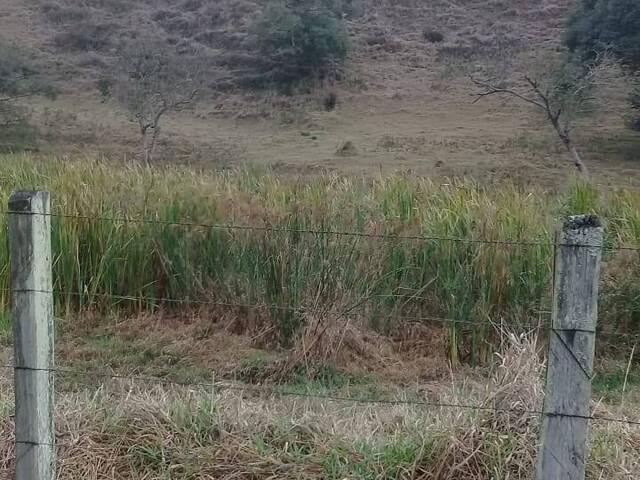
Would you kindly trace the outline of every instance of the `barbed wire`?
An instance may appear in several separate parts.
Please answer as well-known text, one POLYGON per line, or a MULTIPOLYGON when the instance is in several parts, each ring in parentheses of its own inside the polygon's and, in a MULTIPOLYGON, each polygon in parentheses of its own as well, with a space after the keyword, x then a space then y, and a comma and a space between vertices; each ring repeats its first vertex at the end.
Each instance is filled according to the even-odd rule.
POLYGON ((460 237, 417 235, 402 235, 382 234, 348 231, 316 229, 310 229, 283 227, 229 224, 204 223, 181 221, 174 221, 140 218, 95 216, 58 213, 43 213, 5 211, 1 214, 8 215, 14 214, 21 215, 38 215, 59 218, 86 220, 117 223, 133 223, 194 228, 269 232, 319 235, 332 236, 345 236, 389 240, 420 240, 447 241, 471 243, 501 244, 510 245, 543 246, 550 246, 550 243, 525 241, 503 240, 471 239, 460 237))
POLYGON ((597 415, 586 415, 549 412, 542 410, 519 409, 484 405, 436 401, 392 399, 379 399, 294 391, 262 386, 244 384, 240 385, 218 382, 188 382, 159 377, 111 373, 93 370, 88 371, 60 368, 33 368, 14 365, 0 365, 0 368, 6 369, 82 376, 97 378, 106 378, 114 380, 124 380, 182 387, 195 387, 221 391, 237 391, 285 397, 292 397, 350 403, 379 405, 429 407, 482 411, 563 417, 640 426, 640 421, 597 415))
POLYGON ((580 248, 598 248, 610 251, 640 251, 640 247, 581 244, 570 244, 556 243, 549 241, 529 241, 505 239, 481 239, 449 236, 425 235, 380 234, 361 232, 323 229, 281 227, 271 226, 205 223, 124 217, 95 216, 63 213, 44 213, 9 211, 1 211, 2 215, 37 215, 58 218, 118 223, 128 223, 193 228, 281 233, 304 234, 323 236, 341 236, 382 240, 425 241, 437 241, 476 244, 540 247, 562 246, 580 248))
MULTIPOLYGON (((102 293, 74 292, 61 290, 15 289, 1 288, 0 292, 11 293, 40 293, 61 296, 90 297, 97 297, 137 303, 158 304, 184 304, 204 306, 215 306, 254 310, 273 310, 305 313, 332 314, 338 317, 349 316, 354 318, 365 314, 353 311, 363 305, 362 301, 354 306, 336 311, 329 308, 323 308, 299 306, 286 306, 265 303, 261 304, 254 304, 225 301, 165 298, 166 297, 132 296, 102 293)), ((403 320, 411 323, 432 322, 446 324, 458 324, 474 326, 498 326, 504 324, 504 320, 478 320, 449 318, 430 315, 407 315, 399 313, 390 313, 382 315, 390 318, 394 315, 401 315, 403 320)), ((513 327, 527 328, 532 330, 544 327, 548 322, 540 323, 514 322, 513 327)), ((398 299, 406 299, 406 296, 398 295, 398 299)), ((548 312, 535 312, 540 314, 548 312)))
MULTIPOLYGON (((159 305, 166 304, 183 304, 203 306, 223 307, 252 310, 271 310, 321 314, 328 315, 356 317, 372 313, 371 312, 353 311, 364 304, 337 311, 330 308, 307 307, 302 305, 296 306, 286 306, 265 303, 257 304, 212 300, 180 299, 164 297, 138 296, 111 294, 96 292, 76 292, 61 290, 49 290, 27 289, 19 290, 4 288, 0 288, 0 292, 9 293, 37 293, 50 294, 58 296, 68 296, 93 298, 95 297, 112 299, 125 302, 153 304, 159 305)), ((541 321, 543 313, 546 321, 530 322, 520 322, 502 318, 494 320, 480 320, 447 318, 434 315, 409 315, 398 312, 384 313, 383 317, 390 318, 397 314, 404 321, 410 323, 424 323, 428 322, 458 325, 467 325, 471 327, 503 327, 533 330, 543 330, 547 328, 554 332, 575 331, 577 329, 561 329, 553 328, 549 320, 551 316, 551 311, 545 310, 534 310, 531 314, 538 315, 541 321)), ((640 333, 589 331, 598 337, 619 338, 626 338, 632 340, 640 340, 640 333)), ((381 298, 390 298, 407 299, 407 295, 394 295, 384 294, 381 298)), ((367 299, 379 297, 377 295, 373 295, 367 299)))

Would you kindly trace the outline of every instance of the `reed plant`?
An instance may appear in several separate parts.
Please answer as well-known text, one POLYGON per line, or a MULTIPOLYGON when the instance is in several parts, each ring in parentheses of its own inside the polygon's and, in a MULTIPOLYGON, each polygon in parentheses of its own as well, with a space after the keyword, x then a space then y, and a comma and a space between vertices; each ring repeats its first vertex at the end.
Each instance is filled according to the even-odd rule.
MULTIPOLYGON (((451 361, 483 362, 492 352, 494 323, 524 328, 548 315, 553 259, 553 233, 560 217, 567 214, 598 213, 607 224, 607 246, 637 245, 640 238, 640 193, 629 190, 607 190, 576 182, 559 193, 512 185, 484 186, 462 180, 442 186, 429 180, 401 175, 374 179, 327 174, 302 182, 248 166, 219 174, 169 167, 154 170, 85 160, 37 159, 28 155, 0 156, 0 195, 5 205, 12 189, 45 189, 51 192, 54 287, 56 306, 61 315, 84 309, 136 311, 183 307, 191 302, 223 302, 242 315, 249 311, 271 328, 274 338, 284 346, 292 344, 310 312, 337 312, 389 333, 427 317, 446 317, 451 361)), ((630 330, 640 316, 639 265, 634 251, 623 258, 609 250, 604 259, 618 270, 604 269, 602 323, 609 328, 630 330)), ((8 255, 6 238, 0 242, 0 305, 8 307, 8 255)))

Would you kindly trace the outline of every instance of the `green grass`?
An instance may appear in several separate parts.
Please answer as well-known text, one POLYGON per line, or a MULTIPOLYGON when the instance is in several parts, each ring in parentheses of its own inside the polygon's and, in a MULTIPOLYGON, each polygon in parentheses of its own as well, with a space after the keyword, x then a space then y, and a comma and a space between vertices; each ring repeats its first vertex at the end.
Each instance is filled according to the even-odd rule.
MULTIPOLYGON (((605 192, 579 183, 558 194, 506 185, 487 188, 466 181, 443 186, 403 175, 373 180, 326 175, 303 184, 248 167, 219 175, 176 168, 152 170, 84 161, 37 160, 28 156, 0 156, 0 196, 5 203, 12 189, 46 189, 51 191, 53 212, 117 220, 94 220, 53 217, 54 283, 57 310, 63 314, 85 309, 101 310, 152 311, 163 305, 162 298, 264 305, 251 313, 256 320, 273 326, 281 345, 289 346, 314 309, 338 312, 351 307, 358 318, 380 331, 393 332, 409 317, 437 316, 479 322, 474 326, 450 325, 449 348, 451 361, 483 362, 492 354, 492 332, 486 321, 501 321, 514 327, 537 321, 539 308, 548 309, 553 249, 548 243, 562 214, 599 212, 607 225, 607 243, 637 245, 640 237, 640 193, 632 191, 605 192), (541 242, 537 245, 486 244, 432 239, 401 240, 335 235, 326 230, 379 234, 541 242), (288 231, 240 230, 129 222, 121 218, 276 228, 288 231), (145 297, 136 301, 113 298, 109 295, 145 297), (309 229, 326 233, 300 233, 309 229)), ((636 328, 640 310, 639 265, 636 254, 619 263, 621 272, 603 284, 604 314, 600 324, 609 329, 636 328)), ((8 286, 6 238, 0 241, 0 289, 8 286)), ((0 290, 0 304, 7 305, 7 294, 0 290)), ((185 308, 180 304, 166 304, 165 308, 185 308)), ((247 314, 247 308, 236 308, 238 315, 247 314)))
POLYGON ((11 339, 12 333, 12 329, 11 318, 7 310, 3 311, 0 311, 0 345, 5 345, 9 343, 11 339))
POLYGON ((376 446, 363 443, 355 447, 351 447, 338 445, 333 447, 326 453, 322 463, 327 479, 336 480, 341 480, 345 478, 350 478, 362 480, 390 480, 402 478, 402 474, 410 471, 414 464, 422 458, 429 456, 437 448, 435 440, 432 444, 426 444, 416 439, 399 439, 380 446, 376 446))
POLYGON ((315 365, 312 369, 304 368, 300 368, 295 371, 283 390, 290 392, 306 394, 331 394, 337 391, 348 389, 352 397, 360 398, 373 399, 377 394, 376 378, 372 375, 355 375, 343 372, 331 365, 327 364, 315 365))
POLYGON ((632 366, 627 374, 627 365, 620 364, 610 367, 597 369, 593 379, 592 386, 595 395, 608 403, 612 403, 620 401, 626 393, 632 390, 637 391, 640 386, 640 369, 636 366, 632 366))

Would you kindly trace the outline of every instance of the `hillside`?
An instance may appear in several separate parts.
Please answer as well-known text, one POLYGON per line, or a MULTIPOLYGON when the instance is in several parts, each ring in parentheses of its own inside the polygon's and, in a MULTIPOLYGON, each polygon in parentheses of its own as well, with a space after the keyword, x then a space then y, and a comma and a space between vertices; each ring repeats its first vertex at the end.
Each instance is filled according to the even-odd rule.
MULTIPOLYGON (((290 96, 241 87, 253 64, 261 60, 252 43, 250 24, 266 2, 246 0, 169 2, 165 0, 128 1, 74 0, 30 1, 2 0, 0 23, 0 41, 13 43, 33 55, 49 77, 55 79, 62 92, 54 102, 33 98, 27 102, 39 128, 38 150, 66 155, 106 155, 116 159, 133 157, 139 152, 137 132, 125 111, 114 101, 101 99, 95 84, 112 64, 119 40, 163 39, 181 49, 196 49, 206 57, 207 88, 194 110, 173 115, 163 127, 161 155, 164 161, 190 163, 206 167, 225 167, 243 162, 269 165, 283 172, 308 173, 326 169, 349 173, 406 170, 437 177, 468 176, 490 181, 507 177, 522 181, 537 179, 544 185, 562 182, 573 170, 551 129, 546 126, 537 112, 512 100, 494 97, 473 104, 475 88, 468 78, 472 75, 514 80, 556 57, 564 23, 573 2, 569 0, 547 0, 539 2, 496 0, 381 1, 343 2, 343 8, 353 47, 343 78, 336 84, 327 84, 290 96), (321 101, 330 89, 338 92, 337 110, 325 112, 321 101), (428 32, 440 33, 442 41, 430 39, 428 32)), ((576 130, 579 146, 598 181, 616 184, 635 182, 640 138, 625 128, 625 92, 613 71, 602 77, 598 114, 584 118, 576 130)))

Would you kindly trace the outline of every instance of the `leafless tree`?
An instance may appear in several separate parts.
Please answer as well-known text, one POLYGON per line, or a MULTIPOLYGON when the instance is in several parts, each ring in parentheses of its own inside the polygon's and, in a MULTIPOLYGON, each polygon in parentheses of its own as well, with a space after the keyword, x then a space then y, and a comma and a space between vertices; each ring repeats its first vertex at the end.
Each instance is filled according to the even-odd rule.
POLYGON ((589 95, 595 71, 578 71, 570 64, 541 78, 535 78, 525 75, 523 88, 510 87, 488 81, 471 78, 472 82, 483 90, 476 95, 475 102, 492 95, 507 95, 534 106, 544 113, 545 117, 557 134, 568 153, 576 169, 584 176, 588 176, 588 170, 574 142, 572 133, 575 127, 575 120, 580 113, 585 110, 585 106, 590 99, 589 95))
POLYGON ((123 49, 116 68, 116 73, 111 82, 111 90, 117 100, 125 106, 137 124, 141 138, 142 155, 147 166, 153 162, 160 131, 161 119, 169 112, 181 111, 193 103, 198 93, 198 75, 199 71, 195 55, 179 55, 171 52, 170 47, 160 44, 143 45, 143 44, 123 49))

